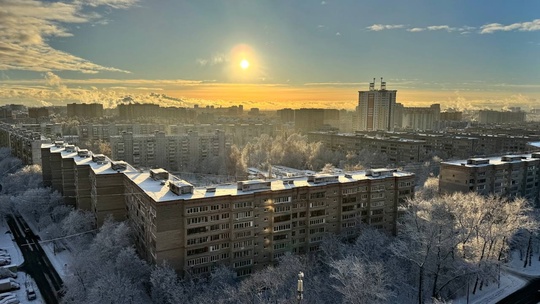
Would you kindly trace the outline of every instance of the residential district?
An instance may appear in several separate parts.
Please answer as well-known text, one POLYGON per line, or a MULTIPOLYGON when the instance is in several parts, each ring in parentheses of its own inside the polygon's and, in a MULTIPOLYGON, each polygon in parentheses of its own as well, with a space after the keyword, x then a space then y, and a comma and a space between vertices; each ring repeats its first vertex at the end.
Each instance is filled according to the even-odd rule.
POLYGON ((360 225, 369 225, 395 235, 399 234, 397 222, 405 201, 414 196, 420 177, 416 169, 437 156, 436 168, 430 167, 439 179, 440 193, 467 192, 526 198, 538 204, 540 191, 540 137, 534 111, 527 113, 518 108, 499 110, 441 109, 439 104, 423 107, 409 107, 396 102, 397 90, 388 90, 382 78, 378 89, 374 79, 367 90, 360 91, 356 111, 329 109, 283 109, 272 112, 259 111, 255 107, 246 112, 241 105, 228 108, 164 108, 154 104, 125 103, 114 109, 104 109, 101 104, 69 104, 65 107, 28 108, 18 105, 7 105, 0 108, 0 146, 10 148, 12 154, 27 164, 37 164, 42 167, 43 183, 62 194, 65 204, 93 213, 98 227, 110 216, 119 221, 127 221, 135 233, 137 253, 150 263, 159 264, 166 260, 178 273, 207 274, 219 263, 233 268, 239 278, 273 264, 287 252, 302 254, 317 251, 325 233, 338 233, 354 239, 360 225), (319 142, 330 151, 359 154, 367 150, 386 158, 366 168, 333 169, 324 171, 283 167, 278 164, 262 164, 257 168, 247 168, 244 172, 225 170, 233 147, 245 147, 258 137, 294 133, 306 135, 309 142, 319 142), (193 172, 228 176, 224 182, 200 184, 181 178, 184 174, 193 172))

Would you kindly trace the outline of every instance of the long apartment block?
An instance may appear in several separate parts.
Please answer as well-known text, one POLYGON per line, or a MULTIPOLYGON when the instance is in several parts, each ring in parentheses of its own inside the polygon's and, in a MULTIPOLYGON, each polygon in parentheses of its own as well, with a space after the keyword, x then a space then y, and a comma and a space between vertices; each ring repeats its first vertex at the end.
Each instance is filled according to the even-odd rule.
POLYGON ((520 196, 528 199, 534 202, 538 202, 539 195, 540 169, 540 153, 533 153, 531 154, 507 155, 495 157, 483 158, 471 158, 464 160, 449 161, 441 163, 441 169, 439 179, 439 188, 442 193, 465 192, 476 192, 485 195, 492 194, 510 197, 515 197, 520 196))
POLYGON ((210 134, 199 134, 195 132, 191 132, 183 135, 167 135, 163 132, 159 132, 149 135, 134 135, 131 133, 125 133, 120 136, 110 136, 112 158, 123 160, 138 167, 146 167, 150 168, 161 167, 169 168, 172 170, 188 171, 194 164, 198 164, 209 158, 219 159, 220 163, 224 162, 230 147, 230 136, 226 136, 224 132, 218 130, 210 134))
POLYGON ((80 209, 93 212, 98 226, 102 224, 109 215, 120 221, 125 220, 126 214, 124 183, 124 173, 137 172, 135 168, 122 161, 113 161, 101 154, 93 154, 85 149, 80 149, 71 145, 67 145, 62 141, 57 141, 53 144, 42 144, 42 161, 49 164, 43 167, 43 175, 44 185, 62 193, 65 202, 80 209))
POLYGON ((286 252, 305 253, 316 251, 326 233, 341 233, 346 236, 355 237, 361 225, 370 225, 393 234, 397 233, 396 222, 400 203, 414 195, 414 174, 390 169, 375 169, 344 174, 319 174, 282 179, 240 181, 235 184, 226 184, 209 187, 196 187, 162 169, 154 169, 144 172, 133 169, 128 163, 115 161, 60 142, 42 146, 43 160, 49 165, 43 169, 44 179, 56 187, 65 195, 75 189, 75 206, 93 212, 100 226, 109 213, 117 220, 128 220, 136 235, 136 246, 140 255, 151 263, 160 263, 166 259, 178 272, 197 274, 209 273, 216 264, 223 264, 234 268, 238 276, 246 275, 273 263, 286 252))

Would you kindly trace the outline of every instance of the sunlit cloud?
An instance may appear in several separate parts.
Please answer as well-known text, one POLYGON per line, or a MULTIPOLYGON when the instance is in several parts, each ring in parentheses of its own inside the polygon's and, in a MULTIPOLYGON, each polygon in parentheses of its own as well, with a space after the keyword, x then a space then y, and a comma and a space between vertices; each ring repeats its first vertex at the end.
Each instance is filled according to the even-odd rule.
POLYGON ((480 34, 490 34, 499 31, 536 31, 540 30, 540 19, 535 19, 535 20, 528 22, 514 23, 509 25, 505 25, 498 23, 492 23, 481 26, 480 34))
POLYGON ((378 31, 395 29, 399 29, 404 28, 404 25, 399 24, 395 25, 394 25, 375 24, 372 25, 365 28, 371 31, 378 31))
POLYGON ((413 28, 407 29, 407 31, 412 32, 421 32, 426 30, 426 28, 422 28, 417 27, 413 28))
POLYGON ((0 16, 0 70, 22 70, 43 72, 52 71, 75 71, 92 74, 102 71, 123 72, 127 71, 112 67, 103 66, 52 47, 48 42, 48 38, 55 37, 68 37, 73 36, 62 24, 79 24, 91 22, 98 22, 103 19, 98 13, 85 11, 85 6, 108 6, 112 8, 127 8, 137 2, 133 0, 101 0, 79 1, 66 3, 60 2, 51 2, 32 0, 0 0, 1 9, 0 16))

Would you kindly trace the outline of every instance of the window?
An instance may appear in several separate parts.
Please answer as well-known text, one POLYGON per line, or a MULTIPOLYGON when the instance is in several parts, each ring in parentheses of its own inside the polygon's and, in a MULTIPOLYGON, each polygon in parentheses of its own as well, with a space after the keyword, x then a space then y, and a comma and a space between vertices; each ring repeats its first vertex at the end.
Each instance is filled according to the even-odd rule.
POLYGON ((241 229, 246 228, 253 227, 253 223, 254 222, 251 221, 247 222, 235 223, 233 227, 235 229, 241 229))
POLYGON ((278 225, 273 227, 273 231, 275 232, 287 230, 291 229, 291 224, 286 224, 282 225, 278 225))
POLYGON ((204 216, 202 217, 189 218, 188 217, 187 222, 188 225, 193 224, 208 222, 208 217, 204 216))
POLYGON ((246 218, 253 217, 253 211, 243 211, 245 212, 240 212, 235 214, 235 219, 237 219, 237 220, 246 218))
POLYGON ((252 208, 253 206, 253 202, 237 202, 239 203, 234 203, 233 208, 233 209, 248 208, 252 208))
POLYGON ((192 207, 186 208, 186 213, 189 214, 195 213, 204 212, 208 211, 208 206, 200 206, 198 207, 192 207))
POLYGON ((310 220, 309 224, 311 225, 324 224, 325 222, 325 218, 322 218, 318 219, 310 220))
POLYGON ((310 195, 310 199, 319 198, 324 198, 326 193, 325 191, 321 191, 323 192, 319 192, 311 193, 310 195))

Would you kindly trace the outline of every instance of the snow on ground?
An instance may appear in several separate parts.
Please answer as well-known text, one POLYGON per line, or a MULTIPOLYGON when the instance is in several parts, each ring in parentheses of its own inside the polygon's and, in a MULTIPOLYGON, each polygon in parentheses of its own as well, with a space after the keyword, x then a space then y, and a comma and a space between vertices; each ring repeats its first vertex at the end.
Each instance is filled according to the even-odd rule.
POLYGON ((526 265, 528 266, 525 268, 523 267, 524 261, 524 259, 520 261, 520 255, 519 251, 513 251, 512 254, 512 260, 506 265, 514 271, 527 275, 540 276, 540 263, 539 258, 540 258, 538 254, 533 254, 533 256, 531 260, 531 266, 526 265))
MULTIPOLYGON (((512 260, 503 266, 501 276, 501 287, 497 289, 497 284, 491 284, 490 286, 486 287, 475 295, 470 294, 470 303, 483 304, 495 303, 526 285, 528 278, 540 277, 540 263, 538 254, 533 254, 531 266, 523 267, 524 260, 520 260, 520 255, 519 251, 512 251, 512 260)), ((452 303, 461 304, 466 303, 466 296, 453 301, 452 303)))
MULTIPOLYGON (((18 300, 22 303, 28 303, 39 304, 44 303, 38 288, 33 279, 24 272, 20 271, 16 271, 17 277, 12 279, 20 285, 20 289, 2 293, 0 295, 11 294, 15 295, 18 300), (32 284, 37 296, 37 299, 31 301, 27 299, 26 290, 25 285, 28 281, 28 284, 32 284)), ((17 268, 24 263, 24 259, 20 250, 16 243, 12 239, 12 235, 6 222, 5 219, 0 219, 0 249, 6 249, 11 258, 11 265, 15 265, 17 268)))
POLYGON ((11 264, 19 266, 25 261, 20 250, 16 243, 11 239, 13 238, 5 219, 0 219, 0 249, 6 249, 11 258, 11 264))
POLYGON ((68 274, 67 273, 67 267, 70 260, 72 256, 70 251, 65 249, 59 249, 60 245, 55 245, 51 242, 43 241, 42 240, 41 245, 43 249, 47 255, 51 263, 58 273, 60 277, 64 280, 68 274))

